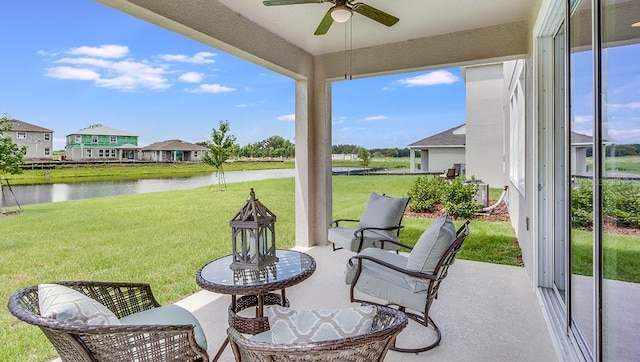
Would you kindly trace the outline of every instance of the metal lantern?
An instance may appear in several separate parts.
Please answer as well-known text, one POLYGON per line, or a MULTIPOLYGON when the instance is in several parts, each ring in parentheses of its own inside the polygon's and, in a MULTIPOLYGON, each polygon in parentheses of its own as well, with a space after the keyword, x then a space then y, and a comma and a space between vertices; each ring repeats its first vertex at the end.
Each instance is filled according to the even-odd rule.
POLYGON ((259 270, 274 263, 278 260, 276 256, 275 237, 275 228, 276 216, 255 198, 255 194, 252 187, 246 203, 236 214, 230 222, 232 234, 232 252, 233 260, 231 264, 231 268, 235 268, 259 270))

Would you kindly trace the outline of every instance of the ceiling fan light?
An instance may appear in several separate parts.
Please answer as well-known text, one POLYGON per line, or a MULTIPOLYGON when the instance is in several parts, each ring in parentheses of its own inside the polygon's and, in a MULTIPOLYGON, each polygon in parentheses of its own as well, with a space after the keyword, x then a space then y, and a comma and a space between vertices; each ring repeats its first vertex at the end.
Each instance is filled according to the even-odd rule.
POLYGON ((339 23, 343 23, 347 21, 351 18, 352 14, 352 11, 348 6, 344 5, 337 5, 332 8, 331 12, 331 16, 334 21, 339 23))

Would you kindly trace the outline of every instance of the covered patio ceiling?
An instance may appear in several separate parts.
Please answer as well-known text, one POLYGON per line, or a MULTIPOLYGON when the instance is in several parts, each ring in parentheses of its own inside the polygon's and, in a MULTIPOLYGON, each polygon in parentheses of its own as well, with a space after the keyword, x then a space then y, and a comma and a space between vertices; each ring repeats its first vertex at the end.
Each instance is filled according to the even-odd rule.
MULTIPOLYGON (((478 1, 456 0, 367 0, 365 3, 398 17, 400 21, 392 27, 387 27, 354 12, 352 19, 352 44, 354 60, 353 72, 354 76, 433 68, 440 66, 470 64, 474 62, 520 57, 527 52, 527 24, 533 1, 527 0, 488 0, 478 1), (370 55, 387 54, 383 57, 370 55)), ((105 4, 219 49, 295 78, 308 75, 306 69, 313 58, 338 65, 344 58, 346 25, 334 23, 327 34, 319 36, 312 34, 332 3, 316 3, 265 7, 261 0, 96 0, 105 4)), ((338 77, 344 73, 343 67, 336 69, 328 65, 327 78, 338 77)))

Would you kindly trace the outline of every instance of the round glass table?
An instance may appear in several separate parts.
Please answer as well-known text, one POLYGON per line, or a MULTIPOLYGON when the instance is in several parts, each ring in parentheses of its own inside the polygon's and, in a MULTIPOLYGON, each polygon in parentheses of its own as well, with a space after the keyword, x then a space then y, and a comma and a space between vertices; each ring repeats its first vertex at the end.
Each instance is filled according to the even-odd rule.
MULTIPOLYGON (((274 263, 257 270, 246 268, 231 268, 232 254, 212 261, 200 268, 196 275, 197 284, 203 289, 213 292, 231 295, 231 303, 229 307, 229 324, 241 333, 250 334, 257 334, 269 329, 268 319, 264 315, 264 305, 276 305, 288 306, 289 302, 285 293, 285 289, 304 281, 312 275, 316 268, 316 263, 313 257, 305 253, 292 250, 277 250, 276 255, 278 260, 274 263), (255 306, 255 317, 239 316, 238 312, 255 306), (271 293, 280 289, 280 294, 271 293)), ((217 360, 228 343, 228 338, 221 347, 213 361, 217 360)))

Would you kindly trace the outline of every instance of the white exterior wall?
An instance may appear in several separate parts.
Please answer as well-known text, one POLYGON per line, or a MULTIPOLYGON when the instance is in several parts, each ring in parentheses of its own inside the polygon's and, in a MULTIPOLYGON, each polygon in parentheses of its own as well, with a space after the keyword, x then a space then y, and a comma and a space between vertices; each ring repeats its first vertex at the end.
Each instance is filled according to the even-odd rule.
MULTIPOLYGON (((532 82, 524 83, 526 97, 525 102, 525 148, 525 161, 524 189, 518 189, 513 183, 510 177, 510 133, 512 116, 508 106, 504 106, 505 158, 505 170, 504 175, 508 188, 506 200, 508 207, 511 223, 522 252, 522 257, 528 276, 534 281, 536 257, 536 245, 534 233, 534 221, 536 189, 535 160, 534 153, 535 148, 534 144, 536 127, 532 120, 533 87, 532 82)), ((504 104, 509 105, 512 90, 516 81, 525 73, 524 79, 531 79, 532 68, 530 60, 504 62, 504 86, 503 90, 504 104)))
POLYGON ((583 147, 571 146, 571 175, 581 175, 586 173, 587 171, 586 155, 587 147, 583 147))
POLYGON ((52 159, 53 151, 53 132, 38 132, 16 131, 11 131, 6 133, 19 148, 26 146, 27 148, 25 156, 25 159, 52 159), (27 138, 18 140, 17 136, 18 132, 24 132, 27 138), (49 133, 49 140, 45 140, 44 137, 45 133, 49 133), (49 149, 49 154, 45 156, 45 150, 49 149))
POLYGON ((458 148, 452 148, 448 147, 446 148, 429 148, 428 155, 429 159, 427 164, 429 168, 427 172, 437 172, 444 173, 449 168, 453 168, 454 163, 465 163, 465 148, 462 147, 458 148))
POLYGON ((468 177, 474 176, 493 187, 501 187, 505 185, 504 151, 505 114, 504 99, 504 76, 502 63, 467 67, 465 71, 466 87, 466 173, 468 177))

